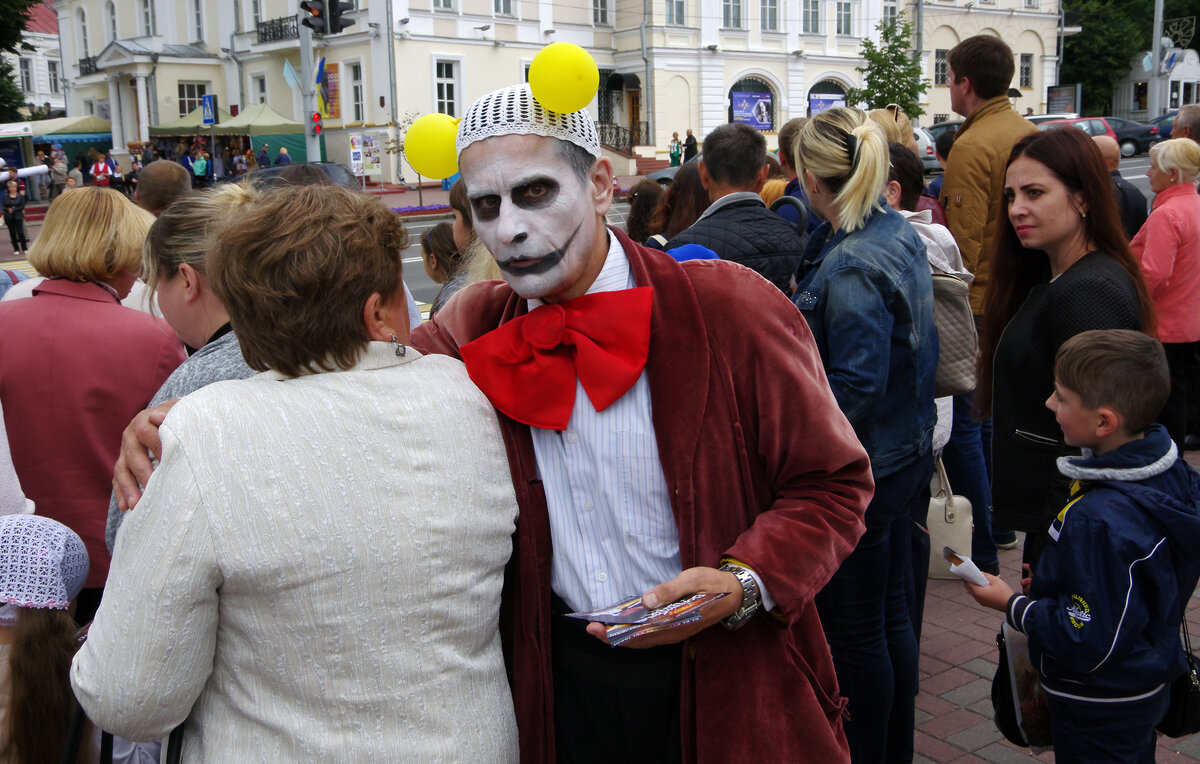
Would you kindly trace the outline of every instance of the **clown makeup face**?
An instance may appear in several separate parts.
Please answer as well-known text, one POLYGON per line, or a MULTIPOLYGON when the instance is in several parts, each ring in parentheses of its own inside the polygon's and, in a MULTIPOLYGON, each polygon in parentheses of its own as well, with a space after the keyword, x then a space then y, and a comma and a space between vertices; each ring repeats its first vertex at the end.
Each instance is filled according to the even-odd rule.
POLYGON ((585 181, 580 181, 568 160, 560 154, 558 140, 535 135, 506 135, 488 138, 468 146, 460 155, 460 167, 471 200, 476 232, 496 260, 508 284, 522 297, 557 302, 584 294, 602 269, 608 246, 602 219, 611 202, 611 166, 603 158, 594 164, 585 181))

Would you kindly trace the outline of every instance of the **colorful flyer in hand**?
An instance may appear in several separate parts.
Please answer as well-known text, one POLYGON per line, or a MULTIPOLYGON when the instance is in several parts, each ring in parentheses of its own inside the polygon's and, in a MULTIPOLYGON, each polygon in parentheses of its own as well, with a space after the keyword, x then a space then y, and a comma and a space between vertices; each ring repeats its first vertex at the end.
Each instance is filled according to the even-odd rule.
POLYGON ((642 604, 642 597, 632 597, 588 613, 567 613, 572 618, 576 618, 601 624, 623 626, 653 626, 655 631, 668 626, 676 626, 700 620, 700 610, 705 606, 725 596, 726 592, 720 591, 707 594, 696 594, 652 610, 642 604))

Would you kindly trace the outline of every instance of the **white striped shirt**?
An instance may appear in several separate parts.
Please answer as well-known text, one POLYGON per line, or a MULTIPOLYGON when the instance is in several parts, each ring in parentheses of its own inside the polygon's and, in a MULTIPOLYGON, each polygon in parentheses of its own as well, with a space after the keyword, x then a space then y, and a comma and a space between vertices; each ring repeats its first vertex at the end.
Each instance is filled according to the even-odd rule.
MULTIPOLYGON (((547 499, 553 545, 552 588, 573 610, 582 611, 607 606, 627 597, 637 596, 681 573, 678 535, 655 438, 648 381, 645 369, 631 389, 602 413, 595 410, 578 380, 574 407, 566 431, 530 428, 537 463, 547 499)), ((605 264, 588 293, 623 290, 636 287, 625 251, 612 234, 605 264)), ((530 300, 530 310, 543 303, 530 300)))

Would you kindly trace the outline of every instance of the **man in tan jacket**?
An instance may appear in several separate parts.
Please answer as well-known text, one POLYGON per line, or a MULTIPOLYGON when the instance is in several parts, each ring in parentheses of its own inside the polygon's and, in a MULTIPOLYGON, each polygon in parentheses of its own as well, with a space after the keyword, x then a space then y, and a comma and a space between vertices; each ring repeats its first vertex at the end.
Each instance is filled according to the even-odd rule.
POLYGON ((982 314, 984 294, 988 283, 990 248, 999 215, 1003 213, 1002 194, 1007 160, 1016 141, 1037 128, 1013 110, 1006 94, 1014 75, 1014 56, 1008 45, 999 38, 989 35, 978 35, 959 42, 948 54, 951 107, 966 120, 956 134, 952 152, 947 161, 941 196, 949 227, 959 246, 966 266, 976 276, 969 292, 973 311, 978 316, 982 314))
MULTIPOLYGON (((983 311, 984 297, 989 279, 991 246, 1000 216, 1006 213, 1002 198, 1007 160, 1017 139, 1037 129, 1013 109, 1006 95, 1014 74, 1014 56, 1009 46, 996 36, 979 35, 965 39, 948 52, 951 108, 965 118, 946 163, 941 196, 949 228, 959 246, 965 266, 976 276, 970 287, 970 301, 978 324, 983 311)), ((990 434, 990 421, 985 438, 972 403, 972 393, 955 396, 951 439, 944 451, 944 462, 953 486, 969 499, 975 509, 971 556, 982 571, 993 572, 999 569, 996 547, 1011 548, 1017 544, 1015 533, 1007 529, 992 530, 990 512, 991 501, 985 456, 990 434)))

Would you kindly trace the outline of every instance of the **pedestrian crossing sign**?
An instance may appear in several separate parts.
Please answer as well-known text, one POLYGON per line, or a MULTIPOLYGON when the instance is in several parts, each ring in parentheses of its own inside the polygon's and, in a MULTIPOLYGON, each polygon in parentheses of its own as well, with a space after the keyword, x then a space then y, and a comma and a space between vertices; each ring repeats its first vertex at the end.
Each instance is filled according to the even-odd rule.
POLYGON ((206 125, 212 125, 217 123, 217 97, 214 95, 202 95, 202 122, 206 125))

